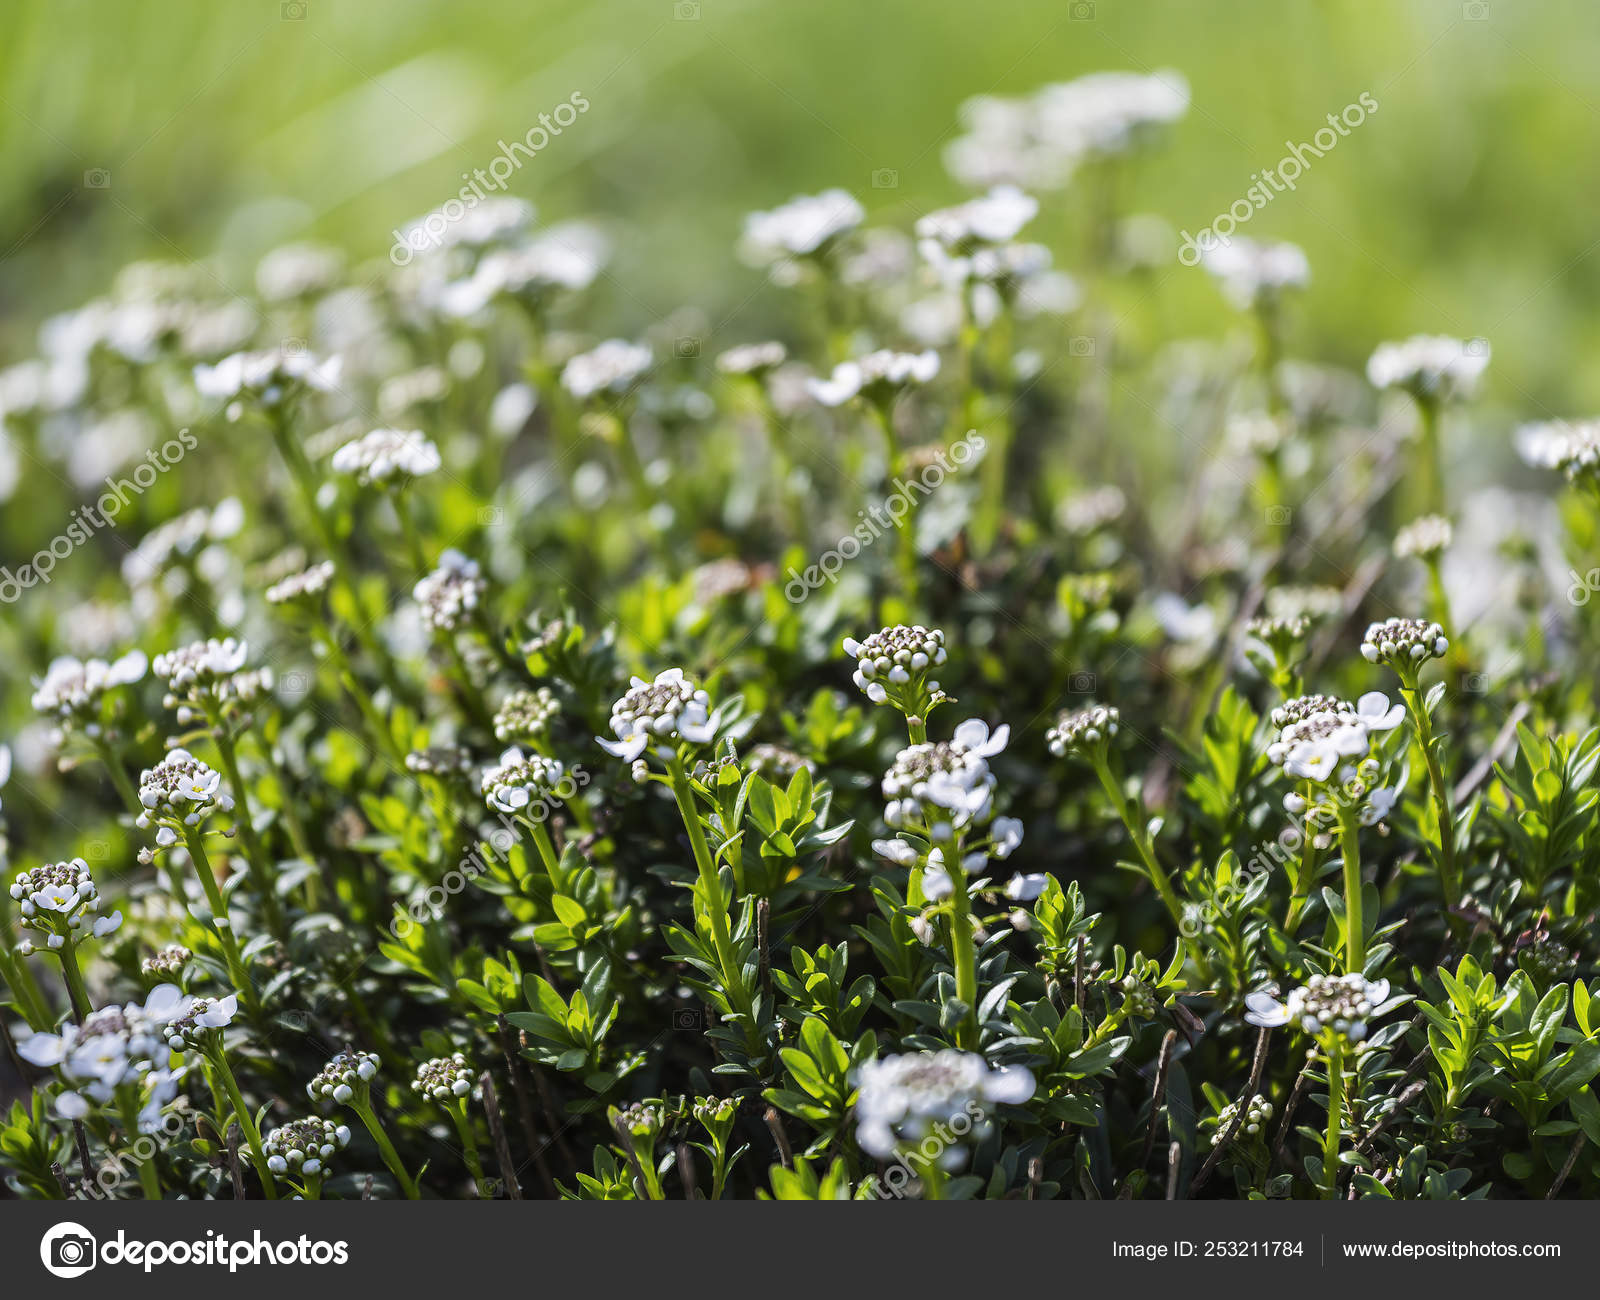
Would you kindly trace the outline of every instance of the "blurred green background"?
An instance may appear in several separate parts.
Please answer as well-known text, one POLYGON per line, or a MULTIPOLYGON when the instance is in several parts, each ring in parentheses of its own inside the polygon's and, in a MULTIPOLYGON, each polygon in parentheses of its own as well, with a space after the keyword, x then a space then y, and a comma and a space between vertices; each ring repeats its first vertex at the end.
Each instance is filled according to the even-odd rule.
MULTIPOLYGON (((1246 190, 1252 175, 1366 91, 1381 110, 1251 223, 1248 234, 1296 240, 1310 255, 1315 284, 1299 319, 1295 351, 1358 365, 1379 339, 1423 330, 1490 337, 1495 347, 1489 392, 1524 415, 1584 413, 1600 406, 1600 370, 1585 364, 1597 345, 1600 238, 1592 220, 1600 104, 1592 73, 1600 50, 1600 7, 1587 0, 1328 0, 1078 0, 807 0, 542 0, 538 3, 321 0, 6 0, 0 22, 0 335, 7 357, 25 356, 40 317, 93 296, 123 260, 219 255, 242 289, 259 252, 291 238, 327 238, 361 258, 385 257, 396 225, 443 202, 475 168, 575 90, 593 107, 511 182, 551 220, 589 212, 630 222, 604 305, 617 330, 634 330, 683 303, 703 308, 723 343, 754 336, 774 311, 773 294, 731 252, 742 212, 835 184, 856 192, 878 220, 901 224, 961 194, 940 163, 962 100, 979 93, 1018 94, 1093 70, 1178 68, 1191 81, 1193 105, 1166 148, 1140 163, 1128 204, 1195 231, 1246 190), (895 188, 873 188, 877 169, 898 173, 895 188)), ((1216 291, 1203 274, 1174 264, 1162 284, 1167 320, 1175 331, 1217 332, 1216 291)))

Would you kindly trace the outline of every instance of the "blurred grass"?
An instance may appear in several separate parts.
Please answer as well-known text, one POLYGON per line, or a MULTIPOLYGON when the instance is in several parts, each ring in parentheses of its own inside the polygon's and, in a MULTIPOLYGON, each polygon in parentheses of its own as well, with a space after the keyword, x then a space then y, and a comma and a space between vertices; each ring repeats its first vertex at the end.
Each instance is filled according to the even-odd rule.
MULTIPOLYGON (((619 330, 633 329, 685 302, 707 312, 719 345, 760 333, 773 297, 731 254, 742 212, 837 183, 859 194, 877 219, 903 223, 958 194, 939 159, 961 101, 975 93, 1019 93, 1093 70, 1177 68, 1191 80, 1194 105, 1164 151, 1141 163, 1129 204, 1196 231, 1249 187, 1250 177, 1367 90, 1381 110, 1250 223, 1247 233, 1301 242, 1315 272, 1295 351, 1359 365, 1378 339, 1421 330, 1488 336, 1496 346, 1490 392, 1525 414, 1581 413, 1600 407, 1600 372, 1585 363, 1600 342, 1593 302, 1600 277, 1600 241, 1591 219, 1600 98, 1590 74, 1600 47, 1600 10, 1582 0, 1281 3, 1277 0, 1093 0, 1092 15, 1065 0, 991 0, 981 5, 912 0, 700 0, 698 20, 678 19, 678 0, 543 0, 540 4, 245 0, 127 4, 98 0, 7 0, 0 28, 0 338, 9 357, 25 354, 38 318, 98 293, 114 267, 133 257, 193 258, 217 252, 241 289, 258 253, 289 238, 325 237, 361 258, 385 256, 394 226, 450 197, 468 172, 577 89, 593 108, 518 173, 510 186, 554 218, 592 211, 631 222, 606 305, 619 330), (898 172, 896 189, 872 188, 878 168, 898 172), (85 186, 90 169, 110 172, 107 189, 85 186)), ((1216 292, 1201 273, 1174 265, 1161 284, 1166 317, 1177 330, 1217 332, 1216 292)))

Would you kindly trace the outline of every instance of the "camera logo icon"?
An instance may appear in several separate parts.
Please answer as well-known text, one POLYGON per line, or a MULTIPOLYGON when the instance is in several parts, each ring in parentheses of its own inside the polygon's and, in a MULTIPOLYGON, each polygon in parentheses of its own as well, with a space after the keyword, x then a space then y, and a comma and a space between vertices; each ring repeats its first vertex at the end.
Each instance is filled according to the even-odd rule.
POLYGON ((1068 352, 1070 356, 1081 357, 1087 357, 1094 356, 1096 352, 1096 339, 1092 336, 1075 336, 1069 339, 1068 352))
POLYGON ((673 1010, 672 1021, 672 1026, 675 1031, 686 1032, 696 1032, 704 1029, 704 1013, 699 1007, 681 1007, 673 1010))
POLYGON ((61 1222, 50 1228, 41 1240, 40 1255, 45 1269, 54 1276, 66 1278, 78 1277, 94 1268, 97 1262, 97 1240, 80 1224, 73 1222, 61 1222))
POLYGON ((894 189, 899 187, 899 173, 896 169, 881 167, 874 169, 871 173, 871 186, 875 189, 894 189))
POLYGON ((84 187, 90 189, 108 189, 111 184, 111 174, 108 169, 96 167, 86 170, 84 174, 84 187))

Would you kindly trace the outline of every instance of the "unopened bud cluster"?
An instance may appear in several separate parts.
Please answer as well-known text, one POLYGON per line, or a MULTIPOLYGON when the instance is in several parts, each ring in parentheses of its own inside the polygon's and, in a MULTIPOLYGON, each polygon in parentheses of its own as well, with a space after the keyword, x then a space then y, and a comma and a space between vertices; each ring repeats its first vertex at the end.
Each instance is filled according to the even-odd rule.
POLYGON ((1361 654, 1371 663, 1384 663, 1398 671, 1413 670, 1429 659, 1442 657, 1448 652, 1449 643, 1440 624, 1417 619, 1392 618, 1369 625, 1361 643, 1361 654))
POLYGON ((494 716, 493 725, 496 738, 503 743, 541 739, 548 733, 552 720, 559 714, 559 704, 549 687, 540 687, 536 690, 517 690, 507 697, 494 716))
POLYGON ((342 1104, 364 1094, 368 1084, 378 1073, 379 1059, 375 1054, 355 1049, 347 1049, 335 1055, 307 1085, 307 1094, 314 1101, 326 1098, 342 1104))
POLYGON ((947 658, 943 631, 920 626, 894 625, 873 633, 862 641, 846 637, 842 648, 858 662, 851 680, 875 703, 891 703, 909 716, 925 717, 926 709, 940 697, 940 683, 928 677, 930 671, 943 665, 947 658))
MULTIPOLYGON (((1247 1139, 1259 1136, 1274 1113, 1274 1105, 1257 1093, 1251 1098, 1246 1106, 1238 1134, 1240 1138, 1247 1139)), ((1240 1103, 1236 1101, 1228 1104, 1219 1112, 1216 1131, 1212 1138, 1212 1146, 1219 1146, 1233 1125, 1234 1119, 1239 1113, 1240 1103)))
POLYGON ((1087 752, 1114 738, 1119 730, 1120 714, 1116 707, 1097 705, 1075 711, 1063 712, 1046 736, 1046 744, 1052 754, 1060 758, 1074 752, 1087 752))
POLYGON ((413 1090, 424 1098, 443 1103, 448 1103, 472 1095, 475 1086, 473 1071, 463 1053, 457 1052, 450 1056, 430 1059, 418 1066, 413 1083, 413 1090))
POLYGON ((331 1157, 349 1143, 350 1129, 321 1118, 313 1117, 295 1120, 280 1126, 262 1140, 268 1168, 275 1174, 313 1176, 325 1174, 331 1157))

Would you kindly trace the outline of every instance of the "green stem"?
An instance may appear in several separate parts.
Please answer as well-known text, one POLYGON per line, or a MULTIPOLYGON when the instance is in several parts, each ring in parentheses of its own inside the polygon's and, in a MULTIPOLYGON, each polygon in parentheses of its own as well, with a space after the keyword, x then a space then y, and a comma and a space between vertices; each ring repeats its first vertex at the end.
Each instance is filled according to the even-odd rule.
POLYGON ((219 1035, 218 1040, 209 1056, 246 1139, 251 1159, 260 1180, 266 1199, 277 1199, 277 1190, 274 1178, 267 1164, 262 1138, 252 1113, 245 1102, 232 1071, 226 1059, 219 1035))
POLYGON ((485 1178, 475 1133, 465 1103, 451 1106, 451 1113, 463 1150, 464 1159, 469 1172, 474 1181, 476 1194, 482 1198, 485 1178))
POLYGON ((1443 472, 1440 438, 1441 411, 1437 401, 1419 398, 1417 403, 1420 421, 1417 477, 1422 508, 1418 513, 1444 514, 1443 472))
POLYGON ((398 1154, 384 1131, 371 1107, 370 1103, 363 1099, 352 1098, 350 1104, 361 1119, 377 1146, 383 1161, 396 1178, 406 1198, 414 1200, 420 1199, 420 1193, 415 1182, 407 1172, 398 1154))
POLYGON ((1338 812, 1346 918, 1345 952, 1347 971, 1353 974, 1364 973, 1367 954, 1362 875, 1359 845, 1360 824, 1356 807, 1347 800, 1339 799, 1338 812))
POLYGON ((58 953, 74 1017, 80 1027, 92 1008, 77 958, 75 942, 68 938, 58 953))
POLYGON ((258 891, 271 929, 280 939, 286 937, 286 924, 276 886, 276 871, 254 830, 254 814, 249 793, 238 764, 235 743, 218 711, 210 710, 211 731, 224 771, 238 804, 236 822, 245 857, 259 882, 258 891))
MULTIPOLYGON (((138 1174, 141 1187, 146 1200, 157 1201, 162 1200, 162 1192, 152 1153, 151 1158, 138 1161, 138 1174)), ((138 1106, 129 1089, 119 1089, 119 1107, 126 1132, 138 1136, 138 1106)))
POLYGON ((1118 813, 1140 858, 1146 874, 1179 929, 1180 940, 1204 977, 1210 980, 1209 965, 1196 943, 1191 945, 1185 932, 1186 922, 1184 910, 1168 874, 1157 857, 1147 831, 1135 819, 1130 810, 1130 802, 1102 753, 1094 752, 1091 760, 1104 791, 1118 813))
POLYGON ((1417 730, 1417 737, 1423 753, 1440 834, 1441 883, 1447 907, 1455 907, 1461 900, 1461 881, 1455 853, 1454 830, 1451 793, 1438 760, 1431 720, 1419 686, 1414 681, 1402 683, 1401 691, 1417 730))
POLYGON ((115 748, 102 732, 95 739, 96 748, 113 784, 126 807, 136 817, 144 811, 136 791, 115 748))
POLYGON ((675 800, 691 842, 711 924, 714 944, 723 976, 724 987, 736 1007, 748 1013, 750 1005, 739 965, 734 953, 719 874, 702 829, 689 777, 679 756, 675 752, 669 761, 669 777, 675 800))
POLYGON ((1338 1194, 1339 1152, 1342 1130, 1343 1095, 1344 1085, 1342 1047, 1334 1046, 1327 1053, 1328 1082, 1328 1117, 1323 1156, 1323 1169, 1326 1186, 1324 1193, 1325 1199, 1336 1199, 1338 1194))
POLYGON ((959 846, 951 855, 955 859, 954 866, 947 862, 946 869, 952 883, 950 926, 950 949, 955 978, 957 999, 968 1008, 956 1032, 956 1046, 964 1050, 975 1051, 979 1043, 979 1027, 977 1017, 978 985, 976 967, 976 944, 971 921, 971 911, 965 872, 959 864, 959 846))
POLYGON ((208 855, 205 850, 201 831, 194 827, 185 827, 184 834, 186 844, 213 916, 213 926, 223 946, 231 979, 246 1002, 254 1019, 260 1019, 260 1004, 243 962, 231 924, 227 906, 208 855))

